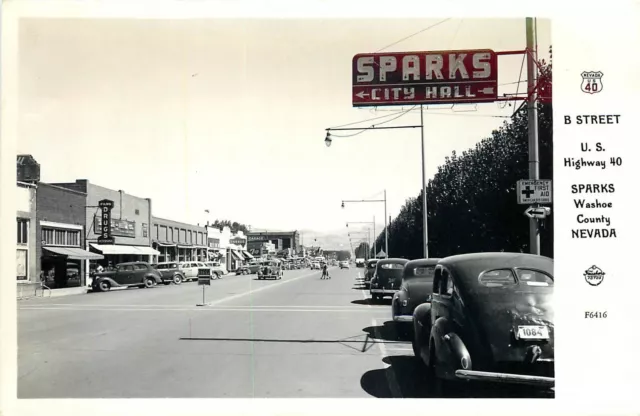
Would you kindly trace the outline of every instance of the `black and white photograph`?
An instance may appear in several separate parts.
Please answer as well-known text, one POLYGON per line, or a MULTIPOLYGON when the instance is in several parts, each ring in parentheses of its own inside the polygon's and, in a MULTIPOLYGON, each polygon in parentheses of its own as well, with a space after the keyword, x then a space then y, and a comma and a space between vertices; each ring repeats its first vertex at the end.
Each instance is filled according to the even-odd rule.
MULTIPOLYGON (((562 303, 554 295, 559 238, 578 247, 625 238, 622 225, 604 208, 621 205, 606 174, 622 170, 627 156, 603 140, 579 136, 582 124, 615 124, 626 120, 617 109, 554 113, 553 64, 564 57, 554 47, 555 19, 546 13, 511 16, 354 17, 143 15, 136 17, 91 13, 3 19, 3 36, 10 32, 15 41, 3 41, 3 56, 11 56, 10 78, 2 85, 13 106, 3 112, 4 136, 14 138, 15 208, 17 239, 4 239, 16 254, 15 309, 17 399, 303 399, 403 399, 540 399, 543 407, 556 402, 556 373, 576 332, 557 331, 564 344, 556 361, 556 317, 570 306, 569 289, 562 288, 562 303), (571 154, 554 155, 554 121, 572 129, 571 154), (607 164, 598 180, 566 179, 558 185, 555 175, 596 173, 599 155, 607 164)), ((569 277, 582 292, 607 293, 618 269, 586 250, 569 277)), ((615 87, 611 70, 586 66, 581 73, 570 73, 572 94, 593 102, 615 87)), ((585 325, 615 317, 611 300, 572 312, 585 325)))

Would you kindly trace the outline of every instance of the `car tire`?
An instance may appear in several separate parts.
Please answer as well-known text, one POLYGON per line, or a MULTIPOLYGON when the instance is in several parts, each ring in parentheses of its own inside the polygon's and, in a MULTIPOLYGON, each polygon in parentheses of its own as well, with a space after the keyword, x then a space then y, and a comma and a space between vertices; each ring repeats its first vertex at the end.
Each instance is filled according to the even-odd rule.
POLYGON ((98 285, 100 291, 105 292, 110 290, 111 286, 109 282, 107 281, 100 281, 98 285))
POLYGON ((176 285, 180 285, 182 282, 182 277, 178 275, 175 275, 173 278, 173 283, 176 285))
POLYGON ((214 279, 216 280, 220 279, 220 274, 218 272, 214 272, 214 279))
POLYGON ((144 282, 144 286, 147 288, 150 288, 154 286, 155 282, 152 278, 145 278, 144 282))

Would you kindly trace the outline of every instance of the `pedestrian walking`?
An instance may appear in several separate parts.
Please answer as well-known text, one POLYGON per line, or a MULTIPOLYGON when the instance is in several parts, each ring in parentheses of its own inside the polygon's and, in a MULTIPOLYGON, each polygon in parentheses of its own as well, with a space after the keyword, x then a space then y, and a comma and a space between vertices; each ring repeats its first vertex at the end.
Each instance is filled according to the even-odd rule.
POLYGON ((328 270, 327 265, 325 262, 323 265, 322 271, 323 270, 321 279, 326 279, 330 278, 329 273, 328 275, 328 270))

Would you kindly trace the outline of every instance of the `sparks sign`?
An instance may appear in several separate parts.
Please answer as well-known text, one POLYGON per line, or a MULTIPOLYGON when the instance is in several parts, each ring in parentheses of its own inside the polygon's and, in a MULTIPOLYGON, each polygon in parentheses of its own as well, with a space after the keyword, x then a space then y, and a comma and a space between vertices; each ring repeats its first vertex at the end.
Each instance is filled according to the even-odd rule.
POLYGON ((491 102, 497 100, 497 89, 498 69, 496 52, 488 49, 477 50, 387 53, 358 54, 353 57, 352 90, 352 102, 354 107, 386 105, 474 103, 491 102))

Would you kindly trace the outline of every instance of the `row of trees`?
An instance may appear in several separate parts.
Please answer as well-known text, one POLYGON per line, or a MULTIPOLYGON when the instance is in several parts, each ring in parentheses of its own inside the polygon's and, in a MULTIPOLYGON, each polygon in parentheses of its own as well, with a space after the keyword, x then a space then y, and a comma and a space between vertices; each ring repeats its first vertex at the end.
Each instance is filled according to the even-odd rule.
MULTIPOLYGON (((454 151, 428 183, 427 190, 429 257, 443 257, 461 253, 494 251, 517 252, 529 252, 529 219, 523 214, 527 206, 517 204, 516 181, 528 178, 528 144, 527 109, 524 105, 509 121, 475 146, 459 155, 454 151)), ((389 225, 389 249, 391 257, 401 257, 412 259, 423 257, 423 215, 422 192, 417 197, 407 199, 396 218, 389 225)), ((538 104, 539 116, 539 171, 541 179, 553 179, 553 154, 552 109, 549 99, 538 104)), ((543 222, 541 233, 541 254, 553 258, 553 215, 543 222)), ((552 75, 552 64, 542 61, 540 76, 543 85, 550 91, 552 75)), ((384 230, 377 236, 376 247, 384 247, 384 230)), ((376 255, 367 247, 372 256, 376 255)))
POLYGON ((247 226, 243 224, 237 222, 233 222, 229 220, 220 220, 216 219, 213 224, 210 224, 211 227, 216 228, 222 230, 225 226, 230 228, 233 234, 239 232, 237 231, 242 231, 246 234, 249 230, 247 226))

